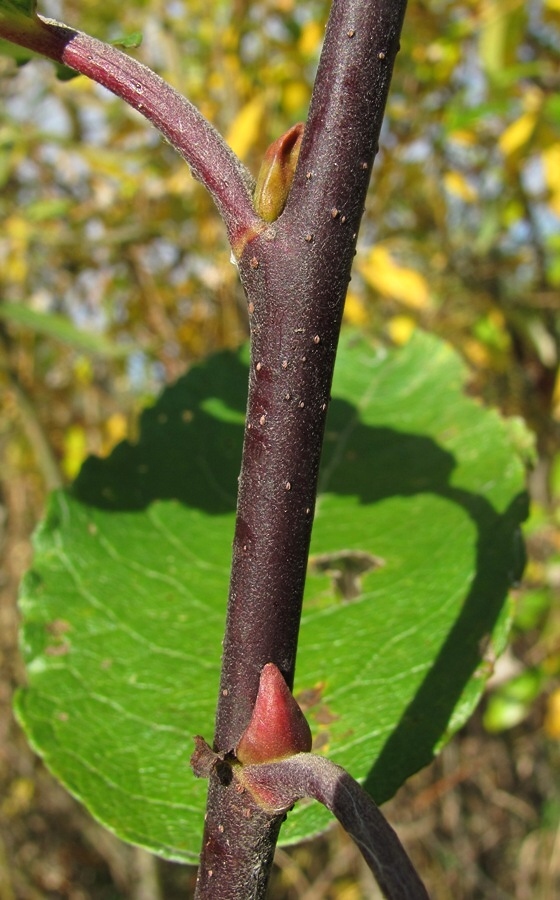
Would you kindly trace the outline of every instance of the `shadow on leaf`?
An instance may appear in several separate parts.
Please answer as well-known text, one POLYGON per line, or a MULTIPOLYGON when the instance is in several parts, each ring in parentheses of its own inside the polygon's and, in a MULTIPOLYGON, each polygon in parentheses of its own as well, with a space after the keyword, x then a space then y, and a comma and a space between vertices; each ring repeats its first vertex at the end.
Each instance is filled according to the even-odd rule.
MULTIPOLYGON (((371 505, 392 497, 432 493, 461 507, 477 527, 476 572, 467 597, 433 665, 370 769, 365 786, 379 803, 388 800, 406 777, 429 762, 449 729, 450 720, 464 690, 485 659, 490 638, 511 584, 520 577, 525 562, 519 527, 527 512, 527 494, 519 493, 504 512, 498 513, 484 496, 450 484, 456 465, 455 457, 429 437, 363 424, 358 408, 335 397, 329 410, 319 489, 343 496, 357 497, 361 503, 371 505)), ((240 470, 248 371, 240 353, 222 352, 197 367, 164 392, 154 406, 143 413, 138 443, 122 442, 107 459, 89 458, 74 485, 73 494, 84 504, 115 512, 145 509, 152 501, 172 499, 214 515, 235 511, 237 478, 240 470)))

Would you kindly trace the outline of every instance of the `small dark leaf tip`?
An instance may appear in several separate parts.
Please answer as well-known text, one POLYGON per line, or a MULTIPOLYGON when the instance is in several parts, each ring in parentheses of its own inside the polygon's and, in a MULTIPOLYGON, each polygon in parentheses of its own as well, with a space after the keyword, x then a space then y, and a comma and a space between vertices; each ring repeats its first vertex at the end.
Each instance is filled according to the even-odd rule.
POLYGON ((205 740, 200 735, 194 736, 195 749, 190 759, 190 765, 196 777, 201 778, 208 778, 218 762, 220 761, 221 757, 215 753, 205 740))

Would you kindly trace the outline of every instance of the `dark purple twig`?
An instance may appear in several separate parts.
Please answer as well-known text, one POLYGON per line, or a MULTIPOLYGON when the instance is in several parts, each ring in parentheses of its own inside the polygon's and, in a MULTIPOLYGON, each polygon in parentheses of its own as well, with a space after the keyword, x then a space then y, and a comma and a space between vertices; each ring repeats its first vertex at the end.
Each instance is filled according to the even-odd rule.
POLYGON ((272 661, 278 666, 290 688, 293 684, 298 633, 323 436, 341 319, 357 237, 405 9, 405 0, 334 0, 294 181, 284 212, 268 229, 247 243, 238 263, 247 295, 251 329, 251 363, 247 418, 239 493, 221 686, 215 739, 218 750, 234 748, 250 718, 263 666, 272 661))
MULTIPOLYGON (((258 689, 260 672, 267 663, 276 664, 290 688, 293 684, 299 626, 322 443, 341 319, 354 252, 405 10, 405 0, 334 0, 294 181, 283 214, 264 231, 248 241, 239 256, 239 268, 247 296, 251 327, 251 362, 247 416, 233 553, 232 570, 214 746, 220 753, 234 749, 249 721, 258 689)), ((253 848, 276 838, 278 816, 265 827, 249 818, 240 828, 237 854, 239 885, 224 865, 219 830, 225 821, 235 820, 234 788, 226 788, 212 775, 196 900, 245 900, 247 880, 241 873, 252 868, 254 898, 265 897, 270 853, 262 851, 263 863, 256 871, 253 848)))

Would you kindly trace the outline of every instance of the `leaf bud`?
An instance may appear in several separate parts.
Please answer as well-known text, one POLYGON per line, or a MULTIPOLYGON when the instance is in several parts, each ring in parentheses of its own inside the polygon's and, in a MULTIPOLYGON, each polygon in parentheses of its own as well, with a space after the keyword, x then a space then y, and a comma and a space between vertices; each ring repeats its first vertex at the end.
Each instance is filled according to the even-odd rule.
POLYGON ((261 673, 258 692, 251 719, 236 748, 236 756, 242 764, 254 764, 273 761, 310 750, 312 741, 310 729, 302 711, 289 689, 280 671, 274 663, 267 663, 261 673))
POLYGON ((277 219, 283 210, 292 184, 300 149, 304 128, 303 123, 297 123, 269 146, 265 153, 257 179, 254 195, 254 207, 259 216, 267 222, 272 222, 277 219))

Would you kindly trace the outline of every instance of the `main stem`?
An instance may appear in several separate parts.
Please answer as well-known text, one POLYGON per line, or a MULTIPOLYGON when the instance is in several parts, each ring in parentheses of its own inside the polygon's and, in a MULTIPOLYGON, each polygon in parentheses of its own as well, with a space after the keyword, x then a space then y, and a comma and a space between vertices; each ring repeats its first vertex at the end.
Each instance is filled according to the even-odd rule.
MULTIPOLYGON (((295 177, 285 210, 279 219, 266 229, 249 237, 237 260, 247 296, 251 327, 251 362, 246 425, 234 542, 231 581, 214 743, 215 751, 233 751, 251 716, 263 666, 275 662, 289 685, 293 685, 298 635, 323 436, 341 319, 355 247, 407 0, 334 0, 295 177)), ((265 814, 215 774, 210 781, 204 838, 196 897, 200 900, 244 900, 264 897, 280 820, 265 814)))

